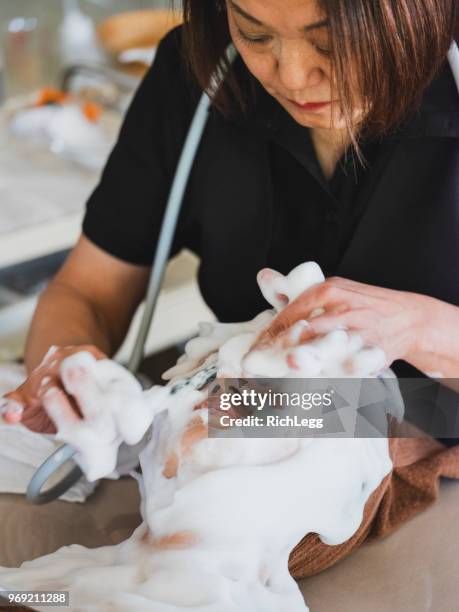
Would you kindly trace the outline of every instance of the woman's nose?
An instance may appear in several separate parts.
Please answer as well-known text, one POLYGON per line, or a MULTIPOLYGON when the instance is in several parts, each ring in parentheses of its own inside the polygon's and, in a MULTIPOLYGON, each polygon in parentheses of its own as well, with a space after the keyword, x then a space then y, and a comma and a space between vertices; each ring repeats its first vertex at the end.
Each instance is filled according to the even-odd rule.
POLYGON ((287 48, 283 49, 278 58, 278 76, 285 90, 293 92, 303 90, 320 85, 325 75, 322 69, 308 52, 303 47, 292 49, 287 48))

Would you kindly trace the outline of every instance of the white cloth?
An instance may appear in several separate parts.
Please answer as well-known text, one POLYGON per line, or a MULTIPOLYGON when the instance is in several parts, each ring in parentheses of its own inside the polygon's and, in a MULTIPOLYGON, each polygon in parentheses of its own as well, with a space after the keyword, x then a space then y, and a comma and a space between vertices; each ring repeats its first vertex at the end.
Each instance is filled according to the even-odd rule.
MULTIPOLYGON (((53 453, 63 443, 54 439, 54 435, 36 433, 19 424, 15 425, 5 424, 0 415, 0 493, 11 493, 24 494, 34 473, 47 457, 53 453)), ((0 364, 0 396, 18 387, 25 379, 25 367, 15 364, 0 364)), ((86 478, 82 478, 61 497, 62 500, 73 502, 84 502, 97 486, 97 482, 89 483, 86 478)))

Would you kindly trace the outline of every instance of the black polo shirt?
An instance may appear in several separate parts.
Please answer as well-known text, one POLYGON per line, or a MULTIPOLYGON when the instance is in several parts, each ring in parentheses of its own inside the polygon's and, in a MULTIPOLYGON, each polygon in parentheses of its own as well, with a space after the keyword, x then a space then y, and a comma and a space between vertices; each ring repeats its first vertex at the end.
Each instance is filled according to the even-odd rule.
MULTIPOLYGON (((317 159, 308 128, 302 127, 255 81, 255 101, 248 115, 227 119, 212 109, 190 178, 173 245, 172 256, 185 246, 201 257, 198 279, 203 298, 221 322, 248 320, 267 307, 256 283, 256 272, 267 266, 285 273, 306 260, 316 260, 326 275, 337 275, 380 286, 426 294, 459 306, 459 96, 447 61, 425 93, 421 111, 396 132, 380 140, 368 140, 362 144, 368 168, 364 169, 357 160, 341 158, 331 181, 326 180, 317 159)), ((140 265, 151 264, 174 171, 192 116, 201 93, 186 71, 180 45, 180 27, 162 40, 154 63, 137 92, 99 184, 89 200, 82 231, 93 243, 120 259, 140 265)), ((417 375, 414 369, 400 361, 393 366, 399 375, 417 375)), ((234 65, 242 79, 254 81, 239 57, 234 65)))

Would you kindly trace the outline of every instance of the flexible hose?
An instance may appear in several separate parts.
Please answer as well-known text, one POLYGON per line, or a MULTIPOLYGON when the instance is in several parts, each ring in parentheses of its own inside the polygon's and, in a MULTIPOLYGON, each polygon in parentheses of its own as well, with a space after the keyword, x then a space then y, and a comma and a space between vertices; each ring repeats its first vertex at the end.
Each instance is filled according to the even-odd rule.
MULTIPOLYGON (((145 345, 161 287, 180 211, 189 177, 206 124, 211 101, 210 97, 204 92, 201 97, 192 120, 177 167, 167 203, 164 217, 151 271, 141 323, 127 367, 130 372, 136 373, 144 355, 145 345)), ((221 64, 212 76, 209 88, 214 94, 226 76, 224 68, 221 64)), ((227 65, 232 63, 237 54, 236 50, 232 44, 226 50, 227 65)))

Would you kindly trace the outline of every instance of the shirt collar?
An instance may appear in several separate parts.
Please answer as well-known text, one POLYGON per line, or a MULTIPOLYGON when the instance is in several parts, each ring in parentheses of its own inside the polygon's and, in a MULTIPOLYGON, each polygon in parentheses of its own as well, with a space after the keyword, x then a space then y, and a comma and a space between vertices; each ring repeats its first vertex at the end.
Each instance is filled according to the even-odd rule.
MULTIPOLYGON (((282 106, 257 83, 254 92, 256 97, 254 107, 250 115, 247 119, 247 124, 268 140, 275 142, 285 149, 303 166, 307 168, 309 172, 329 195, 333 200, 332 188, 329 180, 325 178, 323 171, 318 161, 309 129, 298 124, 282 106)), ((342 156, 339 162, 344 172, 351 175, 356 180, 356 167, 357 161, 352 151, 342 156)), ((364 157, 373 143, 379 142, 379 139, 367 139, 361 144, 364 157)))
POLYGON ((446 59, 440 70, 424 93, 419 110, 409 119, 404 122, 397 131, 390 135, 389 139, 434 137, 435 138, 459 138, 459 92, 449 63, 446 59))

